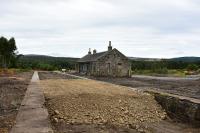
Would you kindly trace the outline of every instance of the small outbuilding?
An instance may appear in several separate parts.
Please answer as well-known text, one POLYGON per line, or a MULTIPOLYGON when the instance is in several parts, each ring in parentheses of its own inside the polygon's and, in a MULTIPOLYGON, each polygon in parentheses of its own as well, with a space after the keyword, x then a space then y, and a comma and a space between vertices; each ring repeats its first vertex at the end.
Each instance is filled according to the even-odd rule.
POLYGON ((78 60, 76 67, 77 71, 82 74, 85 74, 95 76, 101 76, 120 77, 130 77, 131 73, 131 65, 128 58, 123 54, 115 48, 113 50, 111 43, 111 41, 109 41, 109 43, 108 50, 106 51, 97 53, 96 49, 95 51, 94 49, 92 54, 91 49, 89 49, 89 51, 87 55, 78 60))

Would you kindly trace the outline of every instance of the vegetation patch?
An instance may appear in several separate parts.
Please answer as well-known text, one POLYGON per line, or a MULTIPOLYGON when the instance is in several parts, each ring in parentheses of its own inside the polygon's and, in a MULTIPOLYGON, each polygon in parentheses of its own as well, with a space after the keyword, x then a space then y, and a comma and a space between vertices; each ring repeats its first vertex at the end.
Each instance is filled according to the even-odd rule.
POLYGON ((160 76, 168 76, 183 77, 187 75, 193 75, 200 74, 200 61, 198 60, 189 61, 185 60, 180 60, 166 59, 162 59, 164 60, 154 61, 131 61, 132 67, 132 73, 135 74, 143 75, 160 76))

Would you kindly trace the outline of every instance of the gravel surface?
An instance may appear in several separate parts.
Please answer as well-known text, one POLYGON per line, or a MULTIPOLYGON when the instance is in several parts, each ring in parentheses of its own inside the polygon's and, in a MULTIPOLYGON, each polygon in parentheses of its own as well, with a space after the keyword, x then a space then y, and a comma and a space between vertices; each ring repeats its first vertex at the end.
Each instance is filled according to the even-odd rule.
POLYGON ((152 130, 148 128, 148 123, 155 123, 160 121, 166 118, 166 114, 154 99, 154 97, 150 95, 138 92, 132 91, 126 87, 118 86, 111 84, 89 80, 71 79, 73 80, 50 79, 52 80, 45 80, 41 81, 44 91, 46 99, 46 105, 49 110, 50 116, 56 131, 61 132, 78 132, 82 132, 86 130, 86 132, 113 132, 140 132, 144 131, 149 132, 152 130), (80 125, 78 129, 74 127, 80 125), (63 128, 64 125, 68 128, 63 128))
POLYGON ((66 75, 53 72, 40 72, 38 73, 39 75, 40 80, 53 79, 77 79, 77 78, 66 75))
POLYGON ((183 96, 200 99, 200 80, 184 80, 186 79, 180 80, 182 79, 177 80, 169 79, 170 80, 166 79, 163 80, 162 77, 160 80, 157 76, 155 79, 147 78, 140 76, 141 77, 127 78, 115 78, 97 77, 89 77, 92 79, 108 82, 115 84, 131 87, 137 88, 143 90, 148 90, 150 89, 158 91, 165 92, 178 95, 183 96))
POLYGON ((24 73, 19 73, 15 75, 9 76, 0 77, 0 133, 8 133, 9 131, 12 127, 15 122, 15 120, 17 113, 22 101, 24 96, 32 74, 31 72, 28 72, 24 73))

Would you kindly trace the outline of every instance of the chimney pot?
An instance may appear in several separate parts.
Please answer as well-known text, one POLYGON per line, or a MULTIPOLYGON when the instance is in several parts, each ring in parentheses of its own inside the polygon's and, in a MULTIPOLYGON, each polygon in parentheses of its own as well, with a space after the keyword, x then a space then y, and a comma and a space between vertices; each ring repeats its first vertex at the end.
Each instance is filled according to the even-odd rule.
POLYGON ((93 51, 93 54, 96 54, 97 52, 97 50, 95 48, 93 51))
POLYGON ((89 51, 88 53, 90 56, 91 52, 91 48, 89 48, 89 51))
POLYGON ((108 51, 111 51, 112 49, 112 43, 113 42, 109 41, 108 51))

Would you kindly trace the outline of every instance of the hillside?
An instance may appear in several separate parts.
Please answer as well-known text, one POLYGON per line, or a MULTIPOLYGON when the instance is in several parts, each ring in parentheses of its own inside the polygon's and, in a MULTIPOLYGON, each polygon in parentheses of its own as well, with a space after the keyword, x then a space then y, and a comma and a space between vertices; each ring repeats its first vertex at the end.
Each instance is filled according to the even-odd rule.
POLYGON ((59 60, 72 62, 76 62, 79 58, 67 57, 56 57, 44 55, 37 55, 32 54, 28 55, 25 55, 20 59, 27 60, 25 59, 29 60, 42 61, 40 60, 45 61, 58 61, 59 60))
POLYGON ((70 69, 74 69, 75 67, 75 65, 76 61, 80 58, 66 57, 55 57, 43 55, 26 55, 22 56, 19 60, 19 67, 22 68, 38 69, 47 70, 53 70, 57 69, 58 70, 63 68, 70 69))
POLYGON ((173 58, 169 60, 173 61, 177 61, 190 62, 199 62, 200 61, 200 57, 179 57, 177 58, 173 58))
POLYGON ((128 57, 130 60, 135 61, 160 61, 162 59, 158 58, 148 58, 134 57, 128 57))
MULTIPOLYGON (((164 60, 166 60, 170 61, 174 61, 179 62, 177 61, 188 62, 199 62, 200 61, 200 57, 176 57, 178 58, 165 59, 164 60)), ((128 57, 130 60, 135 61, 159 61, 163 60, 164 59, 160 59, 162 58, 147 58, 133 57, 128 57)))

